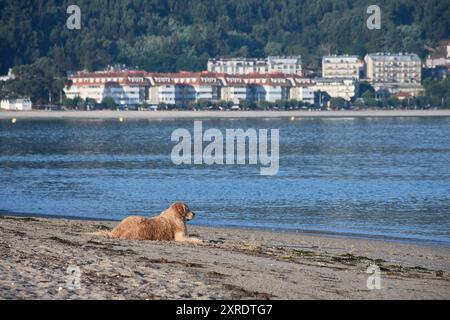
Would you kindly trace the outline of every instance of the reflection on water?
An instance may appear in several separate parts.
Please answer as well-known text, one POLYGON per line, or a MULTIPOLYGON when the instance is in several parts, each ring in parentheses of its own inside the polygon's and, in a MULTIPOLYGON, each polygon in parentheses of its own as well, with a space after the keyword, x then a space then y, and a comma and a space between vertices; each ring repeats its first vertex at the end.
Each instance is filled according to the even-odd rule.
POLYGON ((184 200, 198 213, 197 224, 257 227, 405 237, 450 243, 450 119, 446 118, 349 119, 305 119, 293 121, 286 119, 253 119, 203 120, 204 130, 213 127, 223 131, 228 128, 280 129, 280 173, 274 177, 260 176, 258 166, 174 166, 169 158, 174 143, 170 141, 172 131, 179 128, 193 129, 193 120, 131 121, 121 124, 115 121, 20 121, 14 125, 7 121, 0 121, 0 210, 28 213, 83 217, 120 219, 129 214, 151 215, 157 213, 173 201, 184 200))

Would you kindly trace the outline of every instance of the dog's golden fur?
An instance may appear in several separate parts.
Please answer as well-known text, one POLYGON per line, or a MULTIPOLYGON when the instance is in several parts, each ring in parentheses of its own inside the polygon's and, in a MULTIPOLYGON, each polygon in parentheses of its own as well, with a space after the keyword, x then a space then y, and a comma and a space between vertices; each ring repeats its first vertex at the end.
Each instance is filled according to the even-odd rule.
POLYGON ((110 238, 116 238, 132 240, 144 240, 167 241, 201 243, 201 240, 197 238, 190 238, 188 235, 186 222, 192 220, 195 215, 186 204, 179 202, 173 204, 170 208, 162 212, 159 216, 151 218, 132 216, 125 219, 111 231, 101 231, 93 234, 110 238))

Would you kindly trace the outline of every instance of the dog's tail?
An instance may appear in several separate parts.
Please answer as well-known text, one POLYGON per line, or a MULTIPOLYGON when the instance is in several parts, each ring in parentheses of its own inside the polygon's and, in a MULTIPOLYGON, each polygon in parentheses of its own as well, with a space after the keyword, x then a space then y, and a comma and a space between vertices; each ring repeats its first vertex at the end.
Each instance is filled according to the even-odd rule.
POLYGON ((100 231, 89 233, 89 235, 95 236, 99 237, 112 238, 114 237, 111 231, 107 231, 104 230, 100 231))

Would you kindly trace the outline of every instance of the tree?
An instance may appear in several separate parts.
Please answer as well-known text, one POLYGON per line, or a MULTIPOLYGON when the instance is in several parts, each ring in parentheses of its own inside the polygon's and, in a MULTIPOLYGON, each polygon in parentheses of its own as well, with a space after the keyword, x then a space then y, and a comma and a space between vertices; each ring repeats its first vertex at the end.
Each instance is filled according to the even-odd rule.
POLYGON ((40 58, 34 64, 24 65, 13 68, 13 73, 16 78, 5 83, 5 90, 12 95, 20 97, 30 97, 34 103, 41 104, 48 104, 50 97, 57 97, 61 94, 65 80, 61 69, 55 65, 54 61, 48 58, 40 58))
POLYGON ((271 42, 269 42, 265 47, 264 51, 267 56, 276 56, 281 55, 283 50, 282 45, 281 43, 271 42))
POLYGON ((169 108, 169 106, 165 103, 159 103, 158 106, 158 110, 168 110, 169 108))
POLYGON ((73 100, 73 101, 75 108, 80 109, 78 108, 83 108, 85 104, 85 101, 80 97, 75 97, 73 100))
POLYGON ((339 109, 344 108, 346 102, 345 99, 338 97, 336 98, 331 98, 330 100, 330 104, 333 109, 339 109))
POLYGON ((256 110, 257 106, 255 102, 248 100, 240 100, 239 106, 240 104, 241 109, 246 110, 256 110))
POLYGON ((232 108, 234 104, 233 102, 229 101, 218 101, 217 103, 213 104, 214 108, 218 110, 222 109, 224 110, 228 110, 232 108))
POLYGON ((211 102, 210 100, 200 99, 196 102, 196 109, 201 110, 205 110, 209 107, 211 106, 211 102))
POLYGON ((369 90, 368 90, 364 93, 363 93, 361 97, 365 100, 370 99, 376 98, 375 97, 375 96, 374 92, 373 92, 369 90))
POLYGON ((275 107, 279 110, 287 109, 288 107, 288 101, 278 100, 276 101, 275 102, 275 107))
POLYGON ((440 80, 426 79, 424 82, 426 92, 426 96, 428 101, 433 107, 450 108, 450 78, 440 80))
POLYGON ((271 104, 269 102, 265 101, 260 101, 258 102, 257 103, 257 109, 263 110, 267 110, 271 109, 271 104))
POLYGON ((364 81, 361 81, 359 85, 359 89, 360 97, 363 97, 364 99, 363 95, 367 95, 366 96, 371 98, 375 97, 375 90, 368 82, 364 81))
POLYGON ((90 110, 94 109, 97 104, 96 100, 91 98, 86 98, 84 105, 84 107, 86 110, 90 110))
POLYGON ((365 101, 366 106, 371 107, 378 107, 378 101, 376 99, 372 98, 364 98, 364 103, 365 101))
POLYGON ((66 98, 63 101, 63 106, 68 109, 74 109, 76 107, 76 103, 74 99, 66 98))
POLYGON ((361 99, 357 99, 354 104, 354 106, 358 109, 364 108, 366 107, 365 102, 361 99))
POLYGON ((396 108, 400 107, 401 103, 401 102, 398 98, 392 97, 388 99, 388 103, 390 107, 396 108))
POLYGON ((109 97, 104 97, 101 103, 106 109, 112 110, 116 109, 116 103, 114 99, 115 98, 109 97))

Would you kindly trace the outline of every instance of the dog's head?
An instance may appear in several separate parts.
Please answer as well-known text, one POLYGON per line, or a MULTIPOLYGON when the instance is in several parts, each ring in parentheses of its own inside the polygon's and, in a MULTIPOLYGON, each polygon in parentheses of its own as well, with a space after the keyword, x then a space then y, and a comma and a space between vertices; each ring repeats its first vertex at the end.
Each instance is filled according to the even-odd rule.
POLYGON ((195 212, 194 214, 185 203, 179 202, 175 202, 171 207, 179 216, 183 221, 188 221, 192 220, 195 216, 195 212))

